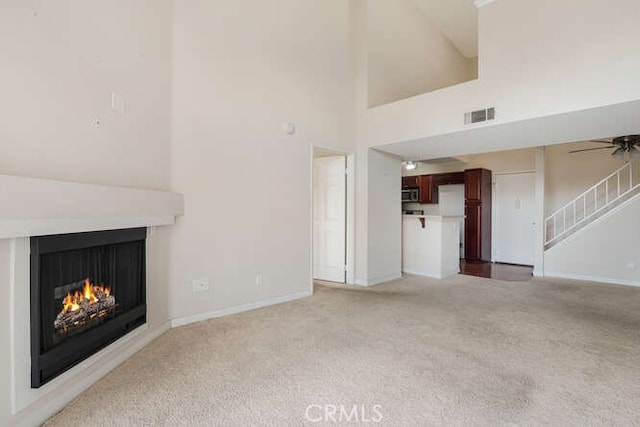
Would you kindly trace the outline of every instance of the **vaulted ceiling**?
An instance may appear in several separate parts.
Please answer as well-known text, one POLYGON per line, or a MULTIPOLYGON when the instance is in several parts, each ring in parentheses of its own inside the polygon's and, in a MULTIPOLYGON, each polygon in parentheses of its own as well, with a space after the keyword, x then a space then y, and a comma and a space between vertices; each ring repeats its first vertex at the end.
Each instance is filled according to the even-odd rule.
POLYGON ((478 11, 472 0, 413 0, 423 13, 443 32, 465 57, 469 58, 478 56, 478 42, 477 38, 478 30, 478 11))

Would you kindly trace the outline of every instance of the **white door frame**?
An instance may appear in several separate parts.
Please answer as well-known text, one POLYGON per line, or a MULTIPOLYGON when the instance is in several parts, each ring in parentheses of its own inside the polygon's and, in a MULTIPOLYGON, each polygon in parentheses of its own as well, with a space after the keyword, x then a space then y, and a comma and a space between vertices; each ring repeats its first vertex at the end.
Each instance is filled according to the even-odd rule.
POLYGON ((313 234, 313 193, 314 151, 317 149, 346 157, 346 256, 346 270, 345 281, 347 285, 355 285, 355 206, 356 202, 355 193, 355 153, 348 151, 342 151, 317 145, 311 145, 310 150, 310 157, 309 161, 311 166, 310 171, 311 177, 309 190, 311 195, 309 208, 310 224, 310 283, 311 289, 313 292, 313 253, 314 249, 313 234))
MULTIPOLYGON (((521 170, 523 171, 496 172, 492 174, 492 204, 495 206, 492 206, 492 219, 491 217, 492 224, 491 237, 492 241, 491 262, 494 263, 496 262, 495 252, 493 242, 496 242, 497 220, 497 215, 495 215, 494 209, 496 205, 496 176, 501 175, 532 174, 535 176, 537 170, 521 170)), ((534 238, 533 246, 534 252, 534 264, 535 262, 535 256, 537 249, 537 243, 534 238)), ((535 193, 534 196, 535 199, 535 193)))

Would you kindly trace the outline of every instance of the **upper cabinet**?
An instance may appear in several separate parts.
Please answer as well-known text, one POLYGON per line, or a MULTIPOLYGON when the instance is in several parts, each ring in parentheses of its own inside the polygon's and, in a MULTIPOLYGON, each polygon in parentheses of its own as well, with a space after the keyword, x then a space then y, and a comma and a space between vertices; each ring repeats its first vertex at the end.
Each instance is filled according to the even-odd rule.
POLYGON ((420 203, 425 204, 434 204, 438 203, 438 193, 435 175, 422 175, 417 178, 418 187, 420 191, 420 203))
POLYGON ((465 172, 452 172, 450 173, 442 173, 434 175, 436 182, 436 186, 442 185, 465 184, 465 172))
POLYGON ((439 197, 438 186, 442 185, 461 184, 465 184, 465 176, 464 172, 454 172, 452 173, 445 173, 428 175, 412 176, 408 176, 402 177, 402 189, 419 188, 420 194, 419 203, 426 204, 437 204, 439 197))
POLYGON ((466 182, 465 183, 465 199, 468 201, 476 201, 480 202, 486 194, 490 195, 491 185, 491 172, 484 169, 471 169, 465 171, 466 182), (484 188, 488 186, 488 189, 484 188))
POLYGON ((404 189, 417 188, 418 186, 417 180, 418 176, 406 176, 402 177, 402 189, 404 189))

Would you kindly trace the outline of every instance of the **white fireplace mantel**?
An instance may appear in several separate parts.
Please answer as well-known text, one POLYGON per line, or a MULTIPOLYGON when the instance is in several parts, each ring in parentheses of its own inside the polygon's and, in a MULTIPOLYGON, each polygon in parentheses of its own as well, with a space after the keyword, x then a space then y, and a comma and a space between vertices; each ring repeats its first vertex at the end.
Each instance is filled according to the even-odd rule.
POLYGON ((0 239, 101 230, 166 225, 174 224, 176 216, 184 214, 183 195, 175 193, 119 187, 113 187, 4 175, 0 175, 0 239))
MULTIPOLYGON (((149 227, 175 224, 175 217, 184 213, 184 197, 177 193, 95 185, 15 176, 0 175, 0 250, 7 257, 0 260, 0 271, 10 272, 0 277, 8 285, 9 341, 1 343, 9 350, 0 359, 5 363, 11 363, 11 409, 13 414, 25 414, 24 425, 38 424, 57 411, 108 372, 168 329, 171 324, 161 316, 154 317, 153 311, 158 309, 157 300, 162 301, 163 291, 157 291, 157 283, 148 284, 147 303, 149 307, 147 323, 83 361, 38 389, 30 388, 30 252, 29 237, 34 236, 141 227, 149 227)), ((154 232, 147 235, 147 247, 154 248, 154 232)), ((158 261, 151 258, 150 265, 158 261)))

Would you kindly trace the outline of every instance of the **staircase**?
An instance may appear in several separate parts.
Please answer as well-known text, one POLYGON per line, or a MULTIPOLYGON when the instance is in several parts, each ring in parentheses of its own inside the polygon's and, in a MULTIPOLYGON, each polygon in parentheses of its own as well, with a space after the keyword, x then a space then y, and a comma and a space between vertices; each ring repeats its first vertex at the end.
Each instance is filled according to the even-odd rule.
POLYGON ((640 193, 640 171, 635 171, 631 162, 627 162, 620 168, 550 215, 545 220, 545 251, 552 247, 602 216, 640 193))

